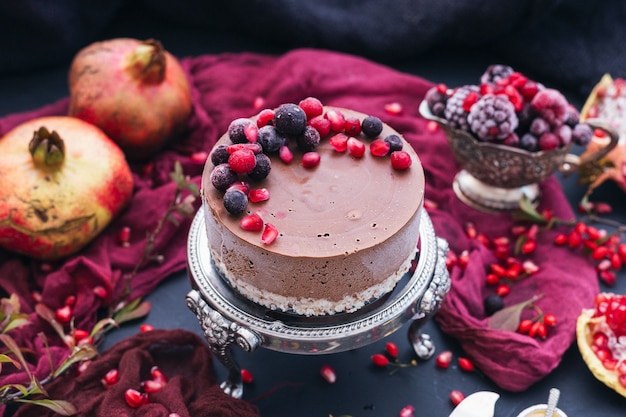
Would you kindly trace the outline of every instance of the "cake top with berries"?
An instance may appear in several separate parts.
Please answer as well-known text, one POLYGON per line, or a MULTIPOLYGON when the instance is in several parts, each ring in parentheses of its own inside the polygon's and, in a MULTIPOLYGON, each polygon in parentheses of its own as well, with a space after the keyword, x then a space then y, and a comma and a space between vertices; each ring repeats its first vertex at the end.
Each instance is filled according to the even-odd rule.
POLYGON ((219 139, 206 163, 202 183, 204 202, 223 225, 245 242, 273 252, 291 256, 314 257, 340 256, 374 246, 394 235, 416 216, 423 204, 424 188, 424 173, 417 154, 398 132, 374 117, 346 109, 324 107, 316 100, 312 106, 310 97, 299 104, 285 104, 274 110, 264 110, 254 117, 234 120, 225 134, 219 139))

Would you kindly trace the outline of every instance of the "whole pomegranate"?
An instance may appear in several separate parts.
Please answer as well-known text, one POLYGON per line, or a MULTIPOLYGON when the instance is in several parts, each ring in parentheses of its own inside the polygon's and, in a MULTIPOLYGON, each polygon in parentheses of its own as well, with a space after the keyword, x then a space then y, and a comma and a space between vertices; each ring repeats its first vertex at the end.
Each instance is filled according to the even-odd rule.
POLYGON ((153 40, 142 41, 130 38, 117 38, 91 44, 78 52, 72 62, 69 73, 69 88, 70 96, 69 115, 85 120, 98 126, 113 140, 117 143, 131 160, 146 160, 164 147, 167 141, 184 129, 192 110, 191 94, 189 82, 177 59, 165 50, 159 41, 153 40))
POLYGON ((53 260, 75 253, 97 236, 128 203, 133 192, 133 180, 131 172, 122 150, 97 127, 79 119, 67 116, 54 116, 34 119, 17 126, 0 139, 0 234, 0 245, 10 250, 43 260, 53 260))

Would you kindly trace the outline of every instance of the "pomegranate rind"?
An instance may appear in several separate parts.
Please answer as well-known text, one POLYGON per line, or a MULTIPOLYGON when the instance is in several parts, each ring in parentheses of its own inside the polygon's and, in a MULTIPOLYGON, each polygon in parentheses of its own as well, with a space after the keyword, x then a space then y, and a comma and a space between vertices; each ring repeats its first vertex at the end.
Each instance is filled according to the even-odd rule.
POLYGON ((617 372, 606 369, 591 348, 592 344, 592 338, 596 324, 605 318, 599 317, 593 317, 595 309, 585 309, 577 319, 576 328, 577 345, 582 358, 595 378, 624 397, 626 397, 626 388, 621 385, 618 380, 618 374, 617 372))

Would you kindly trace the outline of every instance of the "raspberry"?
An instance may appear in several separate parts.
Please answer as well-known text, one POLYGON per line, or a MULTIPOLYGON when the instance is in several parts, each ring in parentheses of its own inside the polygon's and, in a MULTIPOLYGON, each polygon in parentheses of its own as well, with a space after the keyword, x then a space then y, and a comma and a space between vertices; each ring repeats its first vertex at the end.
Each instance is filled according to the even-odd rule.
POLYGON ((478 93, 479 89, 477 86, 466 85, 456 89, 448 99, 446 103, 446 107, 444 111, 445 118, 451 127, 467 131, 469 131, 469 125, 467 119, 468 111, 466 111, 463 105, 466 98, 470 93, 478 93))
POLYGON ((538 144, 540 149, 545 151, 548 150, 553 150, 559 147, 560 143, 559 138, 555 134, 548 132, 540 136, 538 144))
POLYGON ((217 189, 221 191, 225 191, 228 187, 238 179, 237 175, 231 168, 227 163, 216 165, 211 172, 210 179, 213 186, 217 189))
POLYGON ((245 193, 240 190, 235 188, 231 188, 225 192, 223 202, 224 206, 228 212, 234 215, 241 214, 246 210, 248 202, 248 198, 245 193))
POLYGON ((432 114, 438 117, 444 117, 444 113, 446 104, 448 97, 445 87, 441 88, 437 85, 428 90, 425 96, 425 100, 432 114))
POLYGON ((568 116, 568 103, 565 97, 556 89, 546 88, 546 89, 539 91, 532 100, 531 103, 533 110, 549 123, 552 127, 558 127, 564 123, 568 116))
POLYGON ((377 117, 373 116, 366 116, 361 123, 361 130, 365 136, 371 139, 375 138, 381 133, 383 128, 383 124, 381 120, 377 117))
POLYGON ((271 162, 270 158, 266 155, 261 153, 256 155, 256 164, 254 168, 247 175, 252 179, 257 180, 261 180, 267 177, 271 169, 271 162))
POLYGON ((245 130, 247 126, 253 123, 250 119, 244 118, 239 118, 232 121, 229 126, 227 132, 230 139, 233 143, 244 143, 248 142, 248 138, 246 137, 245 130))
POLYGON ((514 132, 518 125, 518 119, 513 105, 505 95, 496 95, 488 94, 479 99, 468 114, 468 120, 471 131, 477 135, 481 140, 488 141, 492 141, 497 140, 501 141, 505 139, 514 132))
POLYGON ((276 153, 280 148, 286 141, 285 137, 280 134, 273 125, 267 125, 259 129, 258 134, 257 142, 262 146, 264 153, 269 154, 276 153))
POLYGON ((216 166, 227 162, 230 155, 227 149, 228 145, 220 145, 215 147, 212 151, 210 156, 212 163, 216 166))
POLYGON ((228 162, 229 166, 235 173, 240 174, 247 174, 251 172, 254 168, 256 164, 256 157, 254 153, 250 150, 245 148, 236 151, 230 155, 228 162))
POLYGON ((591 141, 593 137, 593 128, 585 123, 579 123, 573 128, 572 133, 572 139, 575 144, 581 146, 587 146, 591 141))
POLYGON ((498 64, 494 64, 489 66, 480 78, 480 84, 495 84, 499 81, 507 78, 515 72, 512 67, 505 65, 498 64))
POLYGON ((547 121, 540 117, 538 117, 533 119, 530 125, 529 131, 534 135, 538 137, 545 133, 550 131, 550 126, 547 121))
POLYGON ((304 132, 307 121, 307 117, 303 109, 297 105, 292 103, 281 104, 279 108, 275 110, 274 119, 274 125, 278 131, 286 135, 293 135, 295 136, 300 135, 304 132))
POLYGON ((384 141, 388 143, 390 147, 389 151, 392 152, 402 150, 403 146, 403 144, 401 139, 398 135, 392 134, 384 138, 384 141))
POLYGON ((299 149, 305 152, 311 151, 315 149, 319 144, 321 139, 320 134, 316 129, 311 126, 306 125, 304 132, 296 138, 296 143, 299 149))

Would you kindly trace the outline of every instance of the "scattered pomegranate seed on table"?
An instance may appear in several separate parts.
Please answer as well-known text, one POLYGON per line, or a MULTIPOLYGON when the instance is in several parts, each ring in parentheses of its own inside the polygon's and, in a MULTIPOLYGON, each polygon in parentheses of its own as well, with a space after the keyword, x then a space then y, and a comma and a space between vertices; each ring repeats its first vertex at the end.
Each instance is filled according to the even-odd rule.
POLYGON ((325 381, 331 384, 335 383, 337 378, 334 369, 329 365, 323 365, 320 370, 320 374, 325 381))
POLYGON ((453 354, 450 350, 446 350, 441 352, 436 356, 435 361, 435 365, 440 368, 443 369, 447 369, 451 363, 453 354))
POLYGON ((411 405, 407 405, 401 409, 399 413, 399 417, 414 417, 415 407, 411 405))
POLYGON ((450 401, 451 401, 454 406, 455 404, 455 406, 459 404, 465 399, 465 395, 459 390, 451 390, 449 394, 450 401))
POLYGON ((243 368, 241 371, 242 382, 246 384, 251 384, 253 381, 254 380, 253 375, 248 369, 243 368))

